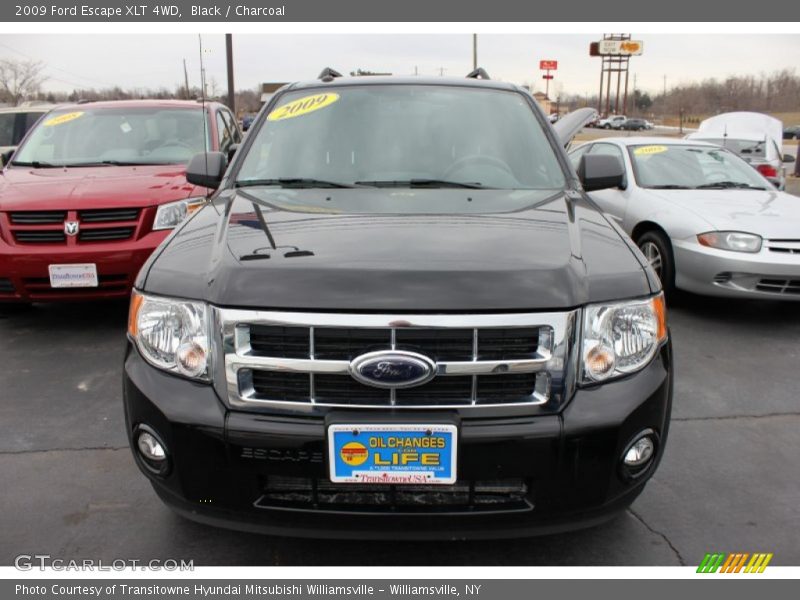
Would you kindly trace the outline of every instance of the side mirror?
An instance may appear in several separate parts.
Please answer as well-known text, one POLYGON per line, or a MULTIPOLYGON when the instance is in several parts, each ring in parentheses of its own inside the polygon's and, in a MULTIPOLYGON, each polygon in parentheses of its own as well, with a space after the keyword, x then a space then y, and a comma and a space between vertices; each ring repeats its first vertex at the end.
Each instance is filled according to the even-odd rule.
POLYGON ((625 175, 623 166, 617 157, 605 155, 588 155, 584 154, 581 158, 578 166, 577 173, 579 178, 582 183, 584 190, 588 192, 612 188, 622 188, 624 184, 625 175))
POLYGON ((15 148, 11 148, 13 149, 8 150, 0 155, 0 168, 1 168, 8 164, 13 156, 14 152, 15 152, 15 148))
POLYGON ((186 178, 188 182, 195 185, 212 189, 217 189, 221 182, 227 167, 227 159, 224 153, 220 152, 208 152, 194 155, 188 164, 186 172, 186 178))
POLYGON ((791 163, 795 162, 796 158, 795 156, 788 154, 784 154, 786 155, 783 155, 782 159, 784 163, 791 163))
POLYGON ((239 143, 235 143, 230 145, 227 153, 227 159, 229 163, 232 159, 237 150, 239 149, 240 145, 239 143))

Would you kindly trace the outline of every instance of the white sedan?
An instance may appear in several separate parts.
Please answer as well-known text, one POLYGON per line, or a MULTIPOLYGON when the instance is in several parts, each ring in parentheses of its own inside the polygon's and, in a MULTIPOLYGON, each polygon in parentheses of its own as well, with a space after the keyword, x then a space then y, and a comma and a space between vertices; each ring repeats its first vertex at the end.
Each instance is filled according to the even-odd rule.
POLYGON ((570 159, 580 176, 582 169, 581 158, 586 154, 611 156, 617 158, 624 173, 621 187, 590 192, 592 199, 632 237, 661 279, 666 291, 678 288, 706 295, 800 300, 800 198, 779 191, 766 179, 735 154, 712 144, 667 138, 628 137, 601 139, 581 145, 570 152, 570 159))

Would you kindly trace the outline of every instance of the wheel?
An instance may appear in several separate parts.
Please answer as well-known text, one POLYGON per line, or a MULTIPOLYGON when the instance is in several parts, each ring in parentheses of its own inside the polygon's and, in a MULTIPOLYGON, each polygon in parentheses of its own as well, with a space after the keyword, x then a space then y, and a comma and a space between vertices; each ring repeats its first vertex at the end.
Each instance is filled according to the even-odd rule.
POLYGON ((674 260, 670 241, 665 234, 659 231, 652 230, 644 233, 637 238, 636 242, 638 246, 654 271, 661 281, 665 294, 670 294, 674 292, 675 273, 674 260))
POLYGON ((605 129, 611 129, 611 125, 610 124, 606 124, 602 127, 605 129))

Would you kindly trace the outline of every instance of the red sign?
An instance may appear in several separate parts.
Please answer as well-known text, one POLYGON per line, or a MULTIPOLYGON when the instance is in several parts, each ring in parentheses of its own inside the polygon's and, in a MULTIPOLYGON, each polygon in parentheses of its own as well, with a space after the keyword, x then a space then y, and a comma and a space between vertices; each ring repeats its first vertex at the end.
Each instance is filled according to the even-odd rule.
POLYGON ((540 70, 557 70, 558 66, 558 61, 554 60, 540 60, 540 70))

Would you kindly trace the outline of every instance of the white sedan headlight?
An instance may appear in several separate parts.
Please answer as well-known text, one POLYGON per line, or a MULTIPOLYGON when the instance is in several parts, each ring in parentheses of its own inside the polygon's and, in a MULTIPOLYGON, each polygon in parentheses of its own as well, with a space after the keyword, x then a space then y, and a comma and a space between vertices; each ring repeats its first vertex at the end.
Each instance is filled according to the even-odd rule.
POLYGON ((605 304, 595 304, 587 306, 584 311, 582 344, 582 382, 587 383, 599 382, 634 372, 646 366, 655 355, 660 345, 667 337, 666 312, 663 293, 647 299, 605 304))
POLYGON ((732 231, 715 231, 697 235, 698 240, 701 245, 718 249, 741 252, 756 253, 760 251, 762 243, 762 238, 756 234, 732 231))
POLYGON ((207 305, 201 302, 175 299, 145 295, 135 291, 132 296, 128 326, 129 335, 134 339, 140 352, 147 361, 158 368, 194 379, 208 381, 210 372, 209 323, 209 313, 207 305))
POLYGON ((186 218, 206 203, 206 198, 201 197, 199 198, 189 198, 182 200, 161 205, 158 207, 152 230, 161 230, 174 228, 186 218))

